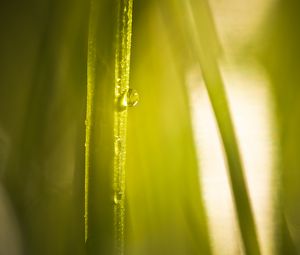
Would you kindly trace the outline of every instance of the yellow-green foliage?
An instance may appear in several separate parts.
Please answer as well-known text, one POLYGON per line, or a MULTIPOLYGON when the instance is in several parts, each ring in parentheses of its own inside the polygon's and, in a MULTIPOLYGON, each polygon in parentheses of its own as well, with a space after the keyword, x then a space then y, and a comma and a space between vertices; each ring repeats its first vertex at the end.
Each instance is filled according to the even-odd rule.
MULTIPOLYGON (((0 231, 0 254, 9 255, 121 254, 136 255, 208 255, 216 253, 206 210, 207 206, 202 185, 200 164, 192 124, 191 104, 187 73, 196 66, 203 77, 217 122, 225 156, 239 230, 235 241, 242 243, 241 252, 250 255, 261 254, 266 241, 258 238, 244 174, 244 169, 223 80, 219 60, 226 61, 226 45, 222 45, 224 37, 240 33, 233 30, 223 34, 215 27, 216 10, 213 0, 153 0, 145 1, 119 0, 38 0, 11 0, 0 3, 0 231), (138 107, 129 108, 137 103, 140 96, 138 107)), ((273 96, 278 131, 279 143, 273 156, 279 163, 274 198, 277 204, 274 226, 273 250, 275 254, 296 254, 300 252, 299 211, 299 131, 300 124, 299 115, 299 3, 295 0, 270 1, 265 22, 241 44, 237 43, 238 49, 229 58, 239 64, 246 62, 246 57, 265 71, 273 96)), ((233 8, 243 1, 227 1, 222 8, 233 8)), ((219 249, 216 254, 226 254, 225 250, 219 249)), ((232 36, 230 43, 238 37, 232 36)))

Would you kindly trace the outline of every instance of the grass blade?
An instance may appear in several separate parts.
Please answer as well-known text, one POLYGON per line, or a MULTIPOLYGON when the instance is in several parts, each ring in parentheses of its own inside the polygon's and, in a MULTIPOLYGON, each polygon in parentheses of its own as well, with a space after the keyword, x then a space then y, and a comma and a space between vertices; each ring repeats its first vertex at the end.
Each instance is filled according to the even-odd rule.
POLYGON ((216 58, 216 52, 210 49, 211 40, 205 40, 206 33, 210 27, 213 27, 212 20, 209 8, 206 2, 202 2, 199 6, 195 6, 194 1, 190 1, 190 3, 186 3, 184 8, 187 13, 189 24, 191 40, 195 45, 196 57, 199 62, 204 80, 214 112, 225 151, 228 167, 230 181, 237 214, 238 220, 245 251, 247 255, 260 254, 260 249, 258 241, 254 218, 251 207, 250 200, 244 175, 244 171, 241 159, 236 136, 229 108, 223 81, 216 58), (196 14, 194 11, 201 7, 203 15, 196 14), (208 28, 206 23, 209 23, 208 28))
POLYGON ((85 175, 85 238, 88 247, 88 251, 92 254, 102 253, 107 254, 124 254, 124 249, 125 185, 126 132, 127 126, 127 107, 121 109, 119 105, 120 97, 126 96, 129 89, 130 52, 131 44, 132 9, 133 0, 122 0, 118 2, 91 0, 88 48, 88 78, 86 124, 86 152, 85 175))

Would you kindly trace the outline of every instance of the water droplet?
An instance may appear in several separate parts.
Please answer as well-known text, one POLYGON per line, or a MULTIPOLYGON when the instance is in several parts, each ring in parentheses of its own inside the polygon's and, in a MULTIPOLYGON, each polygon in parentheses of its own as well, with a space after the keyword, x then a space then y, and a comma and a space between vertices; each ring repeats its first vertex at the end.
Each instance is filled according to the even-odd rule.
POLYGON ((137 105, 139 101, 139 95, 137 91, 133 89, 129 89, 127 93, 127 103, 129 107, 132 107, 137 105))
POLYGON ((120 204, 120 201, 121 203, 123 196, 123 194, 120 190, 119 192, 115 192, 113 202, 114 200, 114 204, 120 204))
POLYGON ((119 108, 120 110, 124 110, 128 107, 133 107, 137 105, 139 101, 139 95, 137 91, 133 89, 129 89, 122 93, 119 99, 119 108))

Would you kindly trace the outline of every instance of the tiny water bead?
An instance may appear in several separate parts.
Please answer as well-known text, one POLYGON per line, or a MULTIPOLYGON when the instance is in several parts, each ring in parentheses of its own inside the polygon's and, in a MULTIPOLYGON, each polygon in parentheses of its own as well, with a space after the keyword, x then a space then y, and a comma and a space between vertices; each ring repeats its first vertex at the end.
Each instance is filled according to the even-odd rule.
POLYGON ((114 196, 113 201, 115 205, 120 204, 121 201, 123 197, 123 192, 119 191, 120 192, 115 192, 114 196))
POLYGON ((137 105, 139 101, 139 96, 138 92, 134 89, 129 89, 122 93, 119 99, 119 108, 120 110, 124 110, 128 107, 133 107, 137 105))
POLYGON ((139 101, 139 95, 137 91, 133 89, 129 89, 127 93, 127 104, 129 107, 133 107, 137 105, 139 101))

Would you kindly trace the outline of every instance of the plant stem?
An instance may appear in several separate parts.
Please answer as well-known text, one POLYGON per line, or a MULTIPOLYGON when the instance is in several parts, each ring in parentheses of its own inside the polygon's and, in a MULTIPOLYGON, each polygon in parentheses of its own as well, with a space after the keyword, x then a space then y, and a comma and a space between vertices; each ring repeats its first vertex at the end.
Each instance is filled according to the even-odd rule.
MULTIPOLYGON (((260 250, 256 230, 254 218, 252 211, 241 159, 235 132, 229 108, 223 81, 216 58, 215 53, 210 47, 210 40, 206 40, 206 32, 209 31, 205 26, 205 17, 211 18, 210 10, 205 1, 204 0, 202 9, 205 13, 204 18, 198 17, 199 15, 194 14, 194 9, 188 2, 186 5, 187 16, 189 17, 190 29, 191 29, 189 33, 195 45, 196 55, 201 68, 204 81, 206 86, 216 119, 223 144, 227 160, 230 181, 236 209, 240 229, 245 252, 248 255, 256 255, 260 254, 260 250)), ((214 24, 208 24, 211 26, 214 24)))
POLYGON ((121 0, 116 3, 109 0, 103 1, 91 0, 88 42, 88 61, 87 71, 88 75, 87 94, 85 158, 85 240, 88 244, 88 250, 93 254, 110 251, 114 254, 124 254, 124 241, 125 195, 125 170, 127 115, 127 107, 120 109, 119 105, 120 97, 128 92, 129 86, 130 56, 132 21, 132 0, 121 0), (114 73, 110 67, 114 65, 114 73))
POLYGON ((121 97, 128 91, 129 87, 130 59, 132 28, 132 10, 133 0, 122 0, 119 2, 118 11, 116 39, 115 66, 115 90, 114 99, 115 103, 114 118, 114 172, 113 179, 114 201, 114 229, 116 250, 117 254, 124 254, 124 236, 125 200, 125 172, 126 150, 127 115, 127 107, 120 109, 119 105, 121 97))

